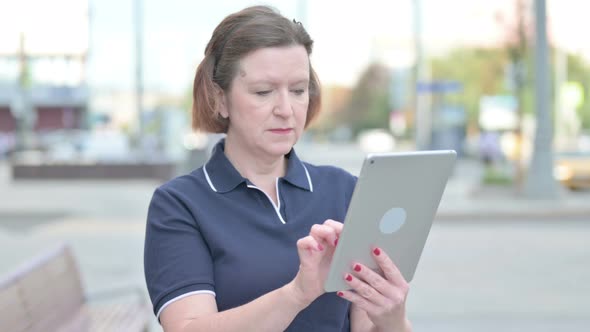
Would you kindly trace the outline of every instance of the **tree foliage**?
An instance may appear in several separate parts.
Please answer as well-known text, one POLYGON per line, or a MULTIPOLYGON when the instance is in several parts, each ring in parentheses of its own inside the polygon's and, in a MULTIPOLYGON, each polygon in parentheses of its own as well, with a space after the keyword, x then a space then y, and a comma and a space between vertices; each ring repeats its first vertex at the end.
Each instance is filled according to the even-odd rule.
POLYGON ((499 49, 482 49, 460 48, 452 51, 444 56, 432 59, 431 64, 432 80, 454 80, 462 83, 463 88, 462 92, 454 93, 444 97, 447 101, 464 106, 467 112, 469 121, 473 124, 477 123, 480 98, 485 95, 489 95, 498 94, 506 91, 505 78, 505 73, 509 60, 505 52, 499 49))
POLYGON ((390 69, 383 65, 378 63, 371 63, 361 75, 357 83, 353 89, 349 103, 343 109, 339 117, 339 122, 348 126, 352 129, 354 136, 364 129, 375 128, 388 128, 389 124, 389 86, 391 77, 391 73, 390 69))
POLYGON ((584 101, 577 110, 582 123, 582 127, 590 131, 590 65, 581 57, 577 55, 568 55, 567 62, 568 66, 567 73, 567 80, 577 82, 581 84, 583 88, 584 97, 584 101))
MULTIPOLYGON (((504 49, 479 49, 461 48, 454 50, 443 56, 432 59, 431 64, 433 80, 455 80, 463 83, 463 92, 445 96, 445 99, 464 106, 468 113, 469 120, 474 126, 477 122, 480 97, 485 95, 504 94, 513 93, 508 84, 509 77, 508 69, 512 60, 504 49)), ((578 109, 583 128, 590 129, 590 64, 580 56, 569 54, 568 59, 567 80, 578 82, 584 87, 584 102, 578 109)), ((525 114, 534 112, 534 79, 532 55, 527 55, 524 65, 525 74, 523 83, 521 105, 525 114)), ((551 74, 555 72, 552 61, 551 74)))

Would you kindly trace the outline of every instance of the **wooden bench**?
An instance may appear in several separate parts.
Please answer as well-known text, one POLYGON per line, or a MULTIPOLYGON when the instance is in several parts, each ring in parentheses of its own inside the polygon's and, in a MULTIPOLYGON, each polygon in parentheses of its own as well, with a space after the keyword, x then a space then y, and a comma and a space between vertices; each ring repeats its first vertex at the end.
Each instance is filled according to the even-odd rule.
POLYGON ((63 244, 35 258, 0 280, 0 330, 5 331, 17 332, 58 331, 62 332, 71 331, 148 331, 151 313, 146 303, 139 298, 133 301, 115 302, 110 301, 100 304, 90 303, 85 295, 77 265, 70 249, 67 245, 63 244))

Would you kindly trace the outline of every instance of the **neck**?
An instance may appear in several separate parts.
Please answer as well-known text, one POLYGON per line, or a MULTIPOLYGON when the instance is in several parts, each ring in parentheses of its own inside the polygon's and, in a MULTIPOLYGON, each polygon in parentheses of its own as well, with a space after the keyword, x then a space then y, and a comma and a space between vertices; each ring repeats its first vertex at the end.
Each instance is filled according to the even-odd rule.
POLYGON ((272 181, 274 183, 275 179, 285 175, 287 163, 284 155, 276 156, 272 156, 267 154, 257 153, 253 153, 242 148, 228 135, 226 138, 224 151, 227 157, 240 174, 258 186, 272 181))

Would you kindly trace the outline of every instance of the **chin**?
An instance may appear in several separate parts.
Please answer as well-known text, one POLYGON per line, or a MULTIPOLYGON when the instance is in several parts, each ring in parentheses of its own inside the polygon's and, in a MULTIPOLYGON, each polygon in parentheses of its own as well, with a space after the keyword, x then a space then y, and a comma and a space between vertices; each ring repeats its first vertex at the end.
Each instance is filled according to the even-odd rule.
POLYGON ((270 152, 274 155, 285 155, 289 153, 296 142, 296 140, 291 140, 287 141, 281 142, 276 142, 272 143, 269 147, 269 152, 270 152))

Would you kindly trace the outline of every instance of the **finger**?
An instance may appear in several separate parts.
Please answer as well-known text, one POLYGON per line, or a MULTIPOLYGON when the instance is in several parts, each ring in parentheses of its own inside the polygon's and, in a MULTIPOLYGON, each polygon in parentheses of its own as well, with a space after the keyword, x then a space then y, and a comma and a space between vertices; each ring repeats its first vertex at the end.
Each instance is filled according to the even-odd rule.
POLYGON ((297 246, 298 252, 300 257, 304 257, 308 255, 312 255, 313 253, 314 252, 323 251, 324 247, 319 243, 311 236, 307 236, 303 238, 302 238, 297 241, 297 246))
POLYGON ((336 293, 338 296, 351 302, 358 306, 361 309, 367 312, 375 312, 378 308, 378 306, 368 300, 357 293, 349 290, 339 291, 336 293))
POLYGON ((335 246, 337 237, 336 231, 332 227, 321 224, 316 224, 312 226, 310 231, 310 235, 314 237, 318 242, 323 243, 327 245, 335 246))
POLYGON ((359 263, 355 263, 352 267, 353 275, 374 289, 385 297, 390 297, 394 295, 395 291, 393 283, 386 279, 381 275, 373 270, 359 263))
POLYGON ((407 287, 407 282, 398 268, 390 258, 385 251, 380 248, 376 247, 372 251, 372 255, 374 259, 383 272, 385 278, 390 281, 399 286, 407 287))
POLYGON ((343 225, 341 222, 335 221, 331 219, 327 219, 323 224, 334 229, 336 235, 336 239, 334 241, 334 245, 337 245, 339 239, 343 229, 343 225))
POLYGON ((327 219, 324 223, 324 225, 331 227, 334 229, 338 237, 341 233, 343 229, 343 223, 331 219, 327 219))
POLYGON ((347 283, 352 290, 354 290, 357 295, 363 298, 367 301, 377 306, 382 306, 387 303, 387 299, 385 296, 363 281, 354 276, 350 274, 346 274, 344 277, 345 282, 347 283))

